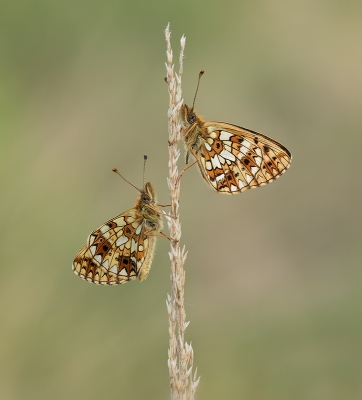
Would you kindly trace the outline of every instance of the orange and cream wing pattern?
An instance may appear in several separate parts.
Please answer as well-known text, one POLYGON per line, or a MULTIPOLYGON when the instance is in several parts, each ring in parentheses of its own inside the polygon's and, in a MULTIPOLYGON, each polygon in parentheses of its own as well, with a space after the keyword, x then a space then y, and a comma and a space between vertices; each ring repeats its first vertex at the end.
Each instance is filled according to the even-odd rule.
POLYGON ((131 209, 124 212, 101 226, 89 235, 86 245, 80 250, 75 259, 72 266, 73 271, 81 278, 93 283, 103 285, 113 285, 125 283, 138 277, 141 281, 147 277, 152 259, 154 243, 155 238, 146 234, 145 220, 139 217, 135 209, 131 209), (145 267, 145 271, 141 270, 145 267))
POLYGON ((284 146, 272 139, 262 134, 237 126, 221 122, 205 122, 203 126, 203 134, 198 154, 194 154, 198 161, 199 167, 204 178, 216 191, 231 194, 235 194, 250 189, 265 185, 273 181, 280 176, 289 168, 292 158, 291 154, 284 146))

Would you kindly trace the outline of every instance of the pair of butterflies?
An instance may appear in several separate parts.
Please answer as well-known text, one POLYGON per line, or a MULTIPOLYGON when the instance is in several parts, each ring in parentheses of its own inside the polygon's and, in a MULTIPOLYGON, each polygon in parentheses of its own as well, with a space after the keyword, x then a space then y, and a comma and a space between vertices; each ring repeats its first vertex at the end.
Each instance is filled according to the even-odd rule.
MULTIPOLYGON (((292 157, 290 152, 280 143, 260 133, 234 125, 222 122, 206 122, 196 115, 193 108, 183 104, 181 111, 181 121, 185 127, 184 138, 187 163, 190 153, 194 157, 203 177, 208 184, 219 193, 235 194, 270 183, 284 173, 290 165, 292 157)), ((124 212, 102 225, 90 234, 86 243, 78 253, 72 265, 73 270, 79 277, 95 284, 108 285, 122 284, 137 278, 141 281, 147 278, 151 265, 157 236, 165 236, 162 232, 162 213, 158 207, 155 190, 148 181, 142 189, 134 207, 124 212)))

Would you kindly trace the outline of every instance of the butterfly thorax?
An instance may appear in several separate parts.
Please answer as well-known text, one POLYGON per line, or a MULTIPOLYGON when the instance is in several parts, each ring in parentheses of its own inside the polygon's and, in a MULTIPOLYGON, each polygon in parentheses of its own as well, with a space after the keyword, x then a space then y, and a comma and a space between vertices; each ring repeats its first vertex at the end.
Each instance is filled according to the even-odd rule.
POLYGON ((143 191, 142 190, 139 200, 138 198, 134 207, 137 211, 137 213, 140 219, 144 219, 147 229, 150 230, 160 231, 162 228, 162 219, 156 205, 156 195, 151 183, 147 182, 143 191))

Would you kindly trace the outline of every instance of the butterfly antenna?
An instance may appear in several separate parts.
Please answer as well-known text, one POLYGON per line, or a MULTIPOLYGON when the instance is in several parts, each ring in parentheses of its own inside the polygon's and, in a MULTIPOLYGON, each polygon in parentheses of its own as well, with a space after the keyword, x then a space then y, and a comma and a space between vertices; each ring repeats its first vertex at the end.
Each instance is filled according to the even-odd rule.
POLYGON ((143 191, 145 188, 145 167, 147 159, 147 155, 144 155, 144 159, 143 172, 143 191))
POLYGON ((121 178, 133 187, 138 191, 141 193, 142 191, 135 186, 122 176, 116 168, 112 168, 112 171, 119 175, 121 178))
POLYGON ((193 112, 194 108, 194 106, 197 94, 199 88, 200 80, 205 71, 203 70, 201 70, 199 74, 197 86, 194 98, 192 107, 191 112, 193 112))

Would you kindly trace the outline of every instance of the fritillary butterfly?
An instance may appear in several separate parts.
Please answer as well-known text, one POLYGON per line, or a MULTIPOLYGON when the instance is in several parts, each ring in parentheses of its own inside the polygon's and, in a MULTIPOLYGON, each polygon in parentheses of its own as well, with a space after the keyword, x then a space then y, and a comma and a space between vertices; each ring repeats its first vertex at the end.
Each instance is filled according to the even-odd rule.
MULTIPOLYGON (((221 193, 234 194, 265 185, 273 181, 284 173, 290 166, 292 155, 283 145, 263 134, 244 128, 224 122, 207 122, 194 113, 194 105, 192 109, 183 103, 181 110, 181 120, 185 128, 183 137, 185 142, 186 158, 187 164, 190 153, 194 156, 204 179, 212 188, 221 193)), ((199 81, 204 72, 200 71, 199 81)))
MULTIPOLYGON (((163 226, 161 212, 157 207, 155 190, 148 181, 144 186, 143 190, 139 190, 140 194, 134 207, 124 212, 105 223, 89 235, 86 243, 76 256, 72 266, 73 271, 81 278, 89 282, 102 285, 112 285, 121 284, 137 278, 141 281, 147 278, 150 270, 156 243, 156 236, 165 236, 161 231, 163 226)), ((113 170, 120 175, 118 170, 113 170)))

